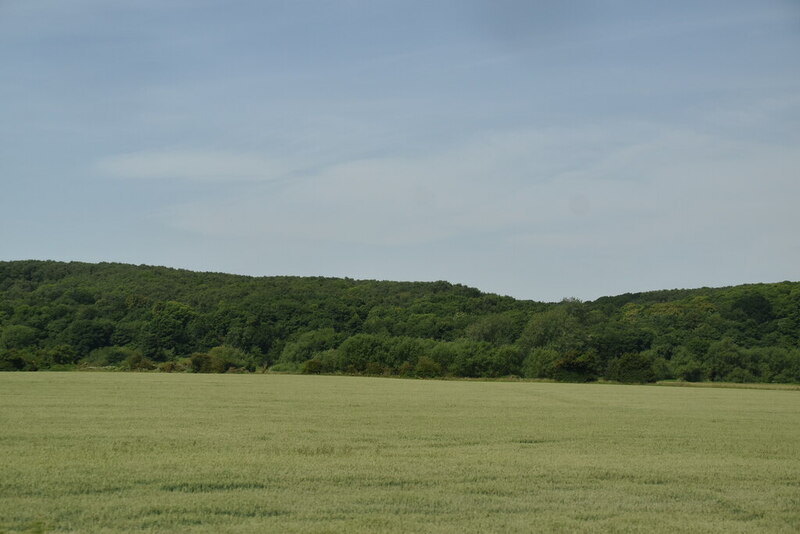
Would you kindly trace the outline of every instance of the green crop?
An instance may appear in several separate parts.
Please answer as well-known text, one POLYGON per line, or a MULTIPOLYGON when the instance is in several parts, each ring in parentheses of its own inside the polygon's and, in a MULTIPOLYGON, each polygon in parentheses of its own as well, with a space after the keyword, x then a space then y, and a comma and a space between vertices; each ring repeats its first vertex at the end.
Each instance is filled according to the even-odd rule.
POLYGON ((440 381, 318 376, 121 373, 0 373, 0 532, 201 532, 240 533, 273 532, 797 532, 800 528, 800 391, 506 382, 440 381))

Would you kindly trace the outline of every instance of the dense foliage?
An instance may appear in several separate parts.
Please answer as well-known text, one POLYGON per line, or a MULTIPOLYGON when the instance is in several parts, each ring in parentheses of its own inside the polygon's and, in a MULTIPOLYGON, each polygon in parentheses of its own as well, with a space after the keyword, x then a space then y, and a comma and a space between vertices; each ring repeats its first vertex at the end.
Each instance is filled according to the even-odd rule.
POLYGON ((757 284, 716 289, 674 290, 606 297, 590 302, 567 300, 554 304, 517 300, 446 282, 395 282, 309 277, 251 277, 135 265, 19 261, 0 263, 0 370, 67 369, 81 367, 207 372, 252 371, 269 368, 276 371, 383 375, 488 377, 517 376, 573 381, 608 380, 643 382, 672 378, 694 381, 800 382, 800 283, 757 284))

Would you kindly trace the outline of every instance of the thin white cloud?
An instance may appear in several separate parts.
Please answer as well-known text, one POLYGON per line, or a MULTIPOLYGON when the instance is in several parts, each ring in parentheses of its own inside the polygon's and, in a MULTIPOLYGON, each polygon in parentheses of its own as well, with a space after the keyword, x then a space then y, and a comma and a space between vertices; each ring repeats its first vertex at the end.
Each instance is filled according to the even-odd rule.
POLYGON ((96 163, 95 168, 101 174, 118 178, 135 179, 162 180, 220 181, 268 181, 277 179, 285 175, 290 170, 281 163, 257 155, 244 153, 212 151, 151 151, 113 155, 102 159, 96 163))
POLYGON ((800 184, 794 178, 794 169, 800 167, 800 156, 790 156, 782 149, 736 142, 684 131, 672 131, 627 124, 578 130, 510 132, 484 135, 448 151, 422 158, 392 158, 357 161, 328 167, 311 176, 279 186, 256 186, 233 192, 226 197, 174 206, 161 215, 169 225, 207 236, 248 236, 253 238, 319 240, 376 245, 414 245, 465 236, 476 241, 493 232, 503 232, 505 242, 576 247, 646 246, 657 241, 677 247, 683 242, 707 239, 732 241, 754 223, 799 221, 787 199, 800 196, 800 184))

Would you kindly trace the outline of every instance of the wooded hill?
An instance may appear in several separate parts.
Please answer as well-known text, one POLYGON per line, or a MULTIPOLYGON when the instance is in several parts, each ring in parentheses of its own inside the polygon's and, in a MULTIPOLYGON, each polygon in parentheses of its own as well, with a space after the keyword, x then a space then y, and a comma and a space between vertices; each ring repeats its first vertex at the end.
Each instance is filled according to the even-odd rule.
POLYGON ((637 383, 672 378, 694 381, 800 382, 800 283, 790 282, 628 294, 585 302, 570 299, 557 303, 522 301, 447 282, 393 282, 314 277, 254 277, 109 263, 94 264, 45 261, 0 262, 0 370, 32 370, 107 367, 115 369, 210 372, 271 370, 292 372, 384 375, 486 377, 515 376, 575 381, 606 379, 637 383))

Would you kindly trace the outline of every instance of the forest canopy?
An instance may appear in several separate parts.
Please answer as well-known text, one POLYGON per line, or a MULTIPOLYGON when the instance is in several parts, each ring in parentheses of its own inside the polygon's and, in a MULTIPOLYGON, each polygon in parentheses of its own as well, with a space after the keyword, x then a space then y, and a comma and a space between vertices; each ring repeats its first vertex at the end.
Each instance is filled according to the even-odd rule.
POLYGON ((605 297, 588 303, 569 298, 557 304, 518 300, 447 282, 398 282, 315 277, 253 277, 124 264, 39 261, 0 262, 0 371, 95 368, 200 372, 249 372, 268 369, 288 372, 418 376, 489 377, 513 376, 571 381, 613 380, 624 382, 647 382, 664 379, 747 382, 800 382, 800 282, 787 282, 715 288, 669 290, 605 297))

